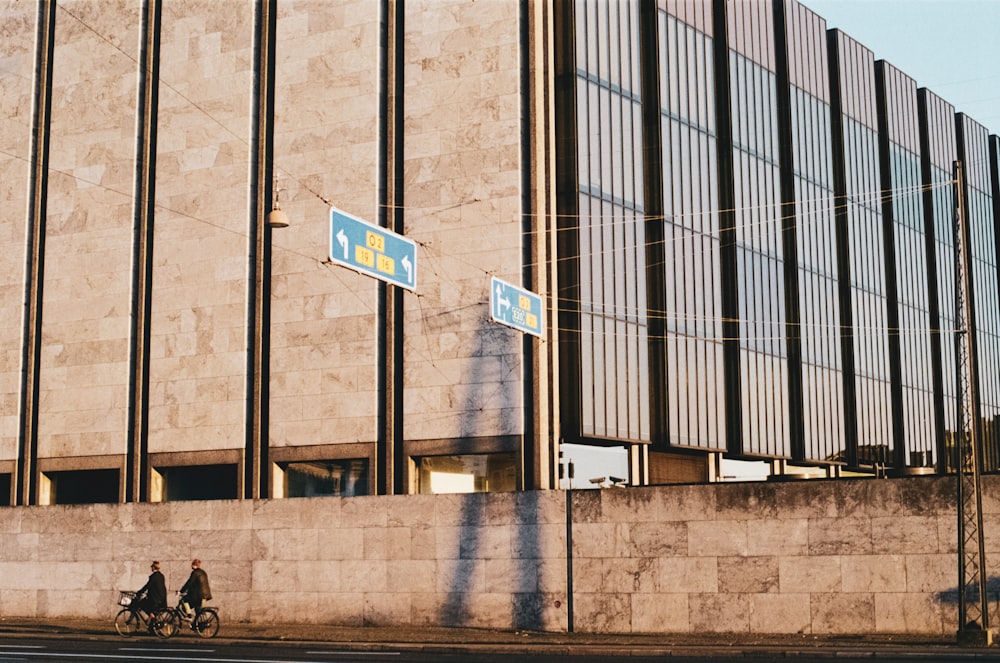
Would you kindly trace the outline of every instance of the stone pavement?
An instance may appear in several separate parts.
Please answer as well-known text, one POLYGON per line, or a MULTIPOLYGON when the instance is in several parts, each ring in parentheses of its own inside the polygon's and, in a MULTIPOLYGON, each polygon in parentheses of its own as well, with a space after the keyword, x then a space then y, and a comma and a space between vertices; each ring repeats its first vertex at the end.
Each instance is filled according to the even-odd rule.
MULTIPOLYGON (((825 658, 841 655, 866 656, 911 655, 942 660, 981 660, 1000 661, 1000 646, 970 646, 958 644, 954 636, 898 634, 819 635, 762 635, 741 633, 663 634, 614 634, 525 632, 469 628, 344 626, 317 624, 268 624, 228 623, 224 621, 214 642, 274 641, 279 642, 319 642, 342 649, 367 652, 397 650, 449 653, 478 653, 596 655, 677 656, 686 654, 731 659, 736 658, 799 654, 825 658)), ((111 616, 104 619, 0 618, 0 641, 9 638, 50 638, 73 637, 118 639, 111 616)), ((177 639, 189 639, 194 636, 183 632, 177 639)))

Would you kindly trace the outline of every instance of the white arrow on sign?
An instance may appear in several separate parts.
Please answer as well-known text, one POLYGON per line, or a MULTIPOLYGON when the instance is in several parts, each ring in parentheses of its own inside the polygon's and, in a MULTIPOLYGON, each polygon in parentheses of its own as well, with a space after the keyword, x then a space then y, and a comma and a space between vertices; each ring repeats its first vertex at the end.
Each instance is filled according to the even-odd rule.
POLYGON ((499 309, 497 310, 502 310, 505 308, 509 309, 510 305, 510 300, 506 299, 502 297, 503 289, 497 284, 496 292, 499 309))
POLYGON ((406 272, 408 281, 412 282, 412 265, 408 257, 409 256, 404 255, 401 261, 402 266, 406 272))
POLYGON ((348 239, 343 229, 340 229, 336 236, 337 239, 342 248, 344 256, 344 260, 348 260, 348 239))

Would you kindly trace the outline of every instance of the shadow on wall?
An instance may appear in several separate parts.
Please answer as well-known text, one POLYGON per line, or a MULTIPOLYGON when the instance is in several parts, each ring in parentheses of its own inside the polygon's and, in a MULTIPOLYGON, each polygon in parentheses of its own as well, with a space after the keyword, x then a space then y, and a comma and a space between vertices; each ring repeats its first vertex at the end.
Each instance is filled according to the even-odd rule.
POLYGON ((542 590, 540 567, 541 554, 539 548, 540 528, 539 507, 540 493, 536 491, 516 493, 514 499, 520 502, 523 507, 514 510, 515 517, 519 519, 511 530, 516 538, 512 543, 512 559, 517 568, 514 589, 512 612, 512 625, 515 630, 546 630, 544 615, 546 598, 542 590))
MULTIPOLYGON (((484 493, 464 494, 461 514, 458 556, 452 570, 447 598, 442 608, 439 623, 448 626, 475 626, 477 609, 473 603, 478 596, 511 594, 511 625, 517 630, 541 630, 543 625, 543 599, 539 587, 538 496, 531 492, 516 492, 505 494, 524 507, 511 510, 500 508, 495 517, 489 512, 491 503, 506 504, 505 500, 491 499, 484 493), (510 560, 510 573, 500 564, 489 566, 489 547, 504 545, 507 531, 509 550, 498 551, 498 560, 510 560), (506 522, 504 512, 514 514, 515 522, 506 522), (484 584, 480 590, 476 582, 484 584)), ((516 377, 520 375, 520 361, 509 349, 518 347, 520 334, 493 323, 484 317, 480 321, 475 338, 479 346, 464 380, 465 392, 460 427, 461 435, 474 438, 482 434, 483 410, 513 411, 519 403, 517 390, 521 383, 516 377), (500 356, 501 374, 497 376, 484 375, 483 362, 500 356)), ((491 612, 487 606, 485 615, 488 622, 491 612)))
MULTIPOLYGON (((995 627, 1000 616, 1000 576, 994 576, 987 579, 986 590, 987 609, 989 613, 991 627, 995 627)), ((960 595, 960 588, 956 587, 937 593, 935 597, 938 601, 947 605, 958 606, 960 595)), ((979 601, 978 587, 971 587, 966 600, 974 603, 979 601)))

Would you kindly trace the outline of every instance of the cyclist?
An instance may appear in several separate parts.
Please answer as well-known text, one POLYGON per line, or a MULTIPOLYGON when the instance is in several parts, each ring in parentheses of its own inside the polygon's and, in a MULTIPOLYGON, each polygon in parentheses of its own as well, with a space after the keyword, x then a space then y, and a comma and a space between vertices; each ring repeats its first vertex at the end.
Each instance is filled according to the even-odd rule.
POLYGON ((200 568, 201 564, 201 560, 196 558, 191 563, 192 570, 188 579, 179 591, 183 598, 183 602, 186 604, 185 611, 190 614, 196 611, 202 607, 203 601, 212 599, 207 573, 200 568))
POLYGON ((149 629, 153 630, 153 616, 158 611, 167 607, 167 595, 165 579, 160 570, 160 562, 155 560, 150 564, 151 571, 146 584, 135 593, 140 598, 135 606, 136 610, 144 611, 149 614, 149 629))

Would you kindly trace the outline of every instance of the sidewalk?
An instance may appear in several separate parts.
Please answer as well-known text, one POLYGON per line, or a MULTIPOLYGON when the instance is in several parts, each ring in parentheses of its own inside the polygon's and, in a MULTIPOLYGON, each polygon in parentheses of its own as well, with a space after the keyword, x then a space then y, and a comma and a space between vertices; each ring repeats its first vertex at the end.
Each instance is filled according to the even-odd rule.
MULTIPOLYGON (((670 634, 609 634, 521 632, 466 628, 420 627, 359 627, 306 624, 270 624, 228 623, 224 621, 214 643, 259 641, 324 643, 342 650, 369 651, 401 650, 446 653, 479 653, 532 654, 677 656, 687 654, 728 658, 757 657, 764 655, 806 653, 825 658, 844 654, 877 656, 914 654, 923 657, 946 659, 1000 660, 1000 646, 974 647, 959 645, 954 637, 888 634, 856 635, 758 635, 742 633, 670 634)), ((0 641, 9 638, 48 638, 77 637, 118 639, 110 615, 107 620, 0 618, 0 641)), ((194 636, 184 633, 173 640, 189 640, 194 636)))

